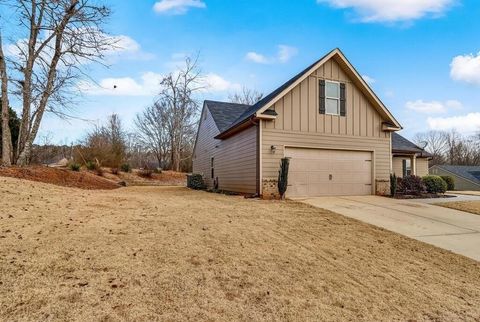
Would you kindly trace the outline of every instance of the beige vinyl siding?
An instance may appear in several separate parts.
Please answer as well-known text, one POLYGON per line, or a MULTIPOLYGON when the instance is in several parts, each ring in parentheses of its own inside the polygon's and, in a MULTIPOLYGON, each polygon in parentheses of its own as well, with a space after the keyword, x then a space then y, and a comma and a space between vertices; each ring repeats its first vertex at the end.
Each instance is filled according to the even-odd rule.
POLYGON ((256 193, 257 187, 257 127, 253 126, 225 140, 217 140, 213 138, 220 133, 209 111, 206 109, 207 115, 206 119, 202 118, 198 133, 197 142, 194 153, 193 166, 193 172, 202 174, 209 189, 213 187, 213 180, 211 177, 211 158, 214 157, 214 176, 219 178, 219 188, 223 190, 248 193, 256 193))
POLYGON ((416 170, 417 174, 416 175, 421 177, 425 176, 429 174, 429 163, 428 158, 417 158, 416 161, 416 170))
POLYGON ((383 119, 367 98, 346 74, 334 59, 330 59, 316 71, 274 104, 273 108, 278 114, 277 119, 266 123, 265 128, 269 130, 273 129, 300 132, 332 134, 333 135, 344 135, 377 138, 389 138, 389 133, 382 130, 383 119), (324 79, 342 82, 346 84, 346 111, 347 113, 345 117, 319 114, 318 89, 318 83, 320 79, 324 79))
MULTIPOLYGON (((429 167, 428 158, 417 158, 416 161, 416 173, 413 173, 416 175, 421 177, 425 176, 429 174, 429 167)), ((397 177, 403 177, 403 160, 409 159, 412 160, 412 168, 413 166, 413 162, 412 158, 407 157, 395 156, 397 157, 393 157, 393 173, 395 173, 397 177)), ((413 167, 412 170, 413 172, 413 167)))
POLYGON ((300 147, 364 151, 372 151, 374 156, 374 179, 381 180, 389 180, 391 162, 390 133, 382 130, 382 124, 384 120, 371 103, 335 60, 331 59, 274 104, 273 108, 278 115, 275 121, 264 121, 262 141, 262 178, 267 179, 277 178, 280 160, 284 155, 285 147, 300 147), (346 84, 346 117, 319 114, 319 88, 318 83, 320 79, 324 79, 342 82, 346 84), (272 154, 271 145, 276 146, 276 151, 272 154))
POLYGON ((407 157, 393 157, 393 163, 392 161, 393 167, 393 173, 398 177, 403 177, 403 160, 407 159, 411 159, 407 157))

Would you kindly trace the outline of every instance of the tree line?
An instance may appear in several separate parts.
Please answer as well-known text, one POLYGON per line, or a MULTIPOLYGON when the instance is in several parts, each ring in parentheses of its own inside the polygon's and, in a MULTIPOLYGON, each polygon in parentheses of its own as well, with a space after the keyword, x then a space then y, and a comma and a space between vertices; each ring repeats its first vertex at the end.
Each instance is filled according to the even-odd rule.
POLYGON ((450 131, 433 131, 415 134, 414 141, 420 146, 426 146, 425 150, 433 155, 429 166, 432 166, 438 164, 459 165, 480 166, 480 132, 472 135, 463 135, 454 130, 450 131))

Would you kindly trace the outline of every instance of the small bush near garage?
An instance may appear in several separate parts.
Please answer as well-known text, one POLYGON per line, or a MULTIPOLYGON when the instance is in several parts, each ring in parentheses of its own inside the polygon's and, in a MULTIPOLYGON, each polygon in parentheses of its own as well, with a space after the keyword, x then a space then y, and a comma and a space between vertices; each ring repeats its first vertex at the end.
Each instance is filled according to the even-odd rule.
POLYGON ((413 176, 409 176, 402 178, 397 178, 397 189, 398 193, 405 195, 421 195, 421 194, 426 192, 426 188, 424 183, 421 177, 415 176, 411 175, 413 176))
POLYGON ((191 174, 187 175, 187 187, 196 190, 202 190, 206 189, 206 185, 201 174, 191 174))
POLYGON ((447 183, 439 176, 430 175, 422 178, 428 193, 432 193, 436 194, 438 193, 442 193, 442 194, 446 192, 448 187, 447 183))
POLYGON ((441 177, 447 184, 447 190, 451 191, 455 190, 455 182, 453 177, 451 176, 441 176, 441 177))

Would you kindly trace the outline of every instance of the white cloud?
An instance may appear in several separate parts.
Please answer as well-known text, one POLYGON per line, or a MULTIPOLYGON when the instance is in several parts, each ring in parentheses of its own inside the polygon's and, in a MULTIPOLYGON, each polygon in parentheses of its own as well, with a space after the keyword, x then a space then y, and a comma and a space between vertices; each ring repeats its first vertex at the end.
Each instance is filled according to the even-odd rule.
POLYGON ((461 133, 472 133, 480 131, 480 113, 470 113, 466 115, 447 117, 443 117, 433 118, 431 117, 427 119, 427 123, 430 129, 435 130, 450 130, 454 129, 461 133))
MULTIPOLYGON (((78 85, 80 91, 85 94, 95 96, 154 96, 160 92, 160 83, 164 75, 152 72, 147 72, 141 75, 140 79, 135 79, 131 77, 109 78, 102 79, 97 85, 91 82, 82 81, 78 85)), ((214 73, 208 73, 202 80, 206 92, 223 92, 241 89, 241 85, 236 83, 231 82, 214 73)))
POLYGON ((317 3, 326 3, 336 8, 345 9, 353 9, 362 22, 388 22, 409 21, 419 19, 428 16, 437 17, 441 15, 453 4, 458 0, 317 0, 317 3))
POLYGON ((163 75, 151 72, 148 72, 143 74, 139 80, 130 77, 114 78, 107 78, 103 79, 97 84, 90 82, 83 81, 78 84, 79 90, 87 95, 102 96, 153 96, 159 92, 160 82, 163 76, 163 75))
MULTIPOLYGON (((103 53, 107 62, 111 62, 111 60, 120 59, 148 60, 154 58, 154 55, 143 51, 139 43, 129 36, 123 35, 110 35, 102 33, 102 37, 109 43, 113 45, 106 49, 103 53)), ((16 57, 22 61, 24 58, 22 53, 26 53, 28 46, 28 39, 19 39, 16 43, 12 43, 6 46, 6 50, 5 51, 7 56, 16 57)), ((65 55, 63 60, 82 64, 89 64, 93 61, 83 58, 78 58, 74 59, 72 56, 65 55)), ((47 47, 42 52, 42 56, 46 61, 50 60, 53 55, 53 51, 51 47, 47 47)), ((96 55, 93 49, 83 48, 82 51, 96 55)), ((43 41, 48 36, 44 35, 40 41, 43 41)))
POLYGON ((298 54, 298 49, 294 47, 285 45, 279 45, 277 51, 276 56, 272 57, 268 57, 262 54, 252 51, 247 53, 245 58, 250 61, 261 64, 286 63, 292 58, 298 54))
POLYGON ((278 59, 281 63, 285 63, 298 54, 298 50, 297 48, 285 45, 279 45, 278 48, 279 48, 278 53, 278 59))
POLYGON ((450 66, 451 70, 450 74, 452 79, 456 81, 462 81, 471 84, 480 85, 480 52, 476 55, 472 54, 466 55, 461 55, 454 57, 452 61, 450 66))
POLYGON ((210 73, 206 75, 204 80, 206 84, 206 90, 210 92, 221 92, 233 90, 239 90, 241 89, 241 85, 236 83, 233 83, 223 78, 217 74, 213 73, 210 73))
POLYGON ((202 8, 200 9, 206 8, 206 4, 201 0, 162 0, 155 3, 153 8, 155 12, 162 14, 170 14, 179 15, 184 14, 191 8, 202 8))
POLYGON ((362 75, 362 78, 370 85, 374 84, 376 81, 375 79, 371 77, 366 75, 362 75))
POLYGON ((450 109, 460 109, 463 107, 462 103, 456 100, 449 100, 445 102, 435 101, 429 101, 418 100, 414 101, 408 101, 406 104, 406 108, 414 111, 419 113, 430 114, 437 114, 446 113, 450 107, 450 109))
POLYGON ((261 64, 268 64, 269 62, 269 61, 264 55, 254 52, 248 52, 246 55, 246 59, 253 62, 261 64))

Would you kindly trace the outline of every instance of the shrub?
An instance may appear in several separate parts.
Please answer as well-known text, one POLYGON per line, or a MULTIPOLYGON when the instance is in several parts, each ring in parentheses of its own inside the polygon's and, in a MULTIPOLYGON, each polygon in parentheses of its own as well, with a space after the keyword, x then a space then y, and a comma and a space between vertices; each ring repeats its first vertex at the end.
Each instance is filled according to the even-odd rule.
POLYGON ((397 194, 397 190, 398 186, 397 178, 395 173, 391 174, 390 175, 390 194, 393 198, 397 194))
POLYGON ((139 169, 138 176, 145 178, 152 178, 153 174, 153 170, 147 169, 141 169, 140 171, 139 169))
POLYGON ((81 165, 77 163, 71 163, 69 166, 70 170, 77 172, 79 172, 81 168, 81 165))
POLYGON ((439 193, 445 193, 448 187, 447 183, 439 176, 431 175, 423 177, 423 181, 426 187, 427 191, 427 192, 436 194, 439 193))
POLYGON ((201 174, 189 174, 187 177, 187 187, 196 190, 202 190, 206 189, 206 185, 201 174))
POLYGON ((112 174, 117 175, 119 174, 119 169, 117 168, 111 168, 111 170, 110 170, 112 174))
POLYGON ((97 164, 96 163, 92 161, 88 161, 86 164, 86 168, 91 171, 95 170, 97 168, 97 164))
POLYGON ((282 158, 281 161, 278 179, 278 191, 280 195, 281 198, 284 199, 288 184, 288 179, 289 165, 290 159, 288 158, 282 158))
POLYGON ((156 174, 161 174, 162 173, 162 169, 160 168, 156 168, 152 171, 156 174))
POLYGON ((129 173, 132 171, 130 164, 126 163, 122 164, 120 168, 122 172, 129 173))
POLYGON ((403 178, 397 178, 397 184, 398 186, 397 191, 405 195, 418 195, 425 192, 426 188, 421 177, 411 175, 403 178))
POLYGON ((455 190, 455 182, 453 177, 451 176, 441 176, 441 177, 447 184, 447 190, 451 191, 455 190))

